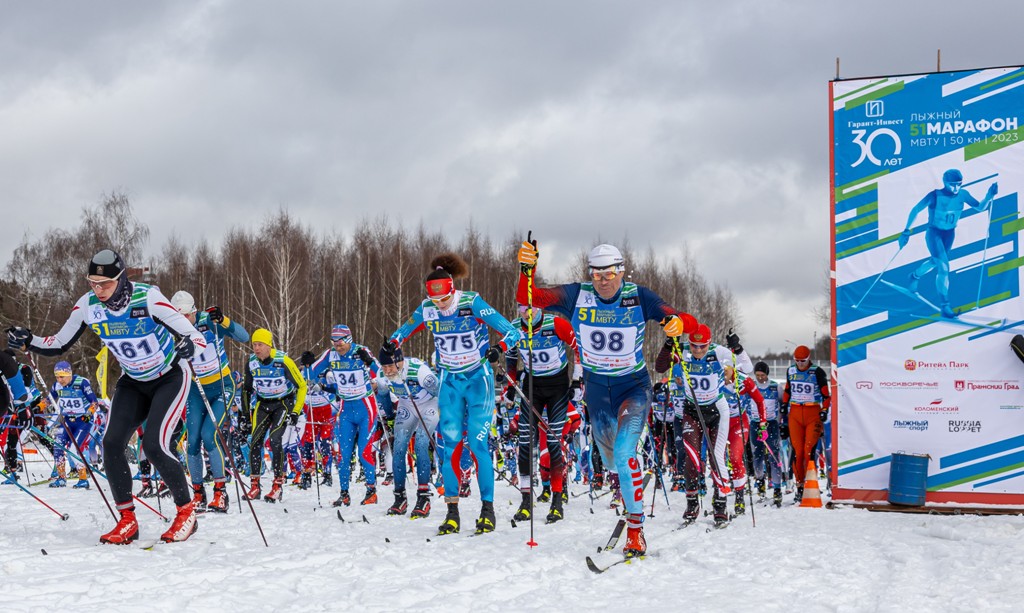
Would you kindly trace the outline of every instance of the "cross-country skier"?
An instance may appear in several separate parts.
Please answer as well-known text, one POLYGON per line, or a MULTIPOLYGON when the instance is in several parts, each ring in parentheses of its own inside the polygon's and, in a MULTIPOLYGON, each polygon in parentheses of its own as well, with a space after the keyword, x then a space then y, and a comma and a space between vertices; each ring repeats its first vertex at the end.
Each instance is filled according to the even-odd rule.
POLYGON ((371 438, 378 419, 378 410, 373 383, 380 371, 379 365, 366 347, 354 342, 351 330, 345 324, 336 324, 331 331, 332 348, 327 349, 310 367, 311 377, 316 378, 328 372, 332 373, 341 405, 338 419, 340 458, 338 465, 340 494, 333 506, 348 506, 351 501, 349 490, 353 456, 358 457, 366 476, 366 491, 361 504, 376 504, 376 463, 371 438))
POLYGON ((828 375, 821 367, 813 364, 810 358, 810 349, 802 344, 794 350, 794 364, 788 368, 786 382, 782 397, 781 404, 788 406, 790 440, 793 448, 793 471, 797 486, 794 500, 798 503, 802 500, 804 482, 809 459, 823 431, 823 423, 830 408, 831 401, 828 375))
POLYGON ((145 421, 146 427, 142 443, 147 455, 166 482, 177 506, 177 513, 171 525, 160 538, 166 542, 186 540, 196 529, 196 518, 186 476, 170 445, 174 428, 183 415, 190 387, 190 376, 182 362, 206 348, 206 339, 170 303, 156 286, 128 281, 124 261, 113 250, 105 249, 93 256, 88 266, 89 290, 75 305, 68 320, 55 336, 37 337, 27 328, 17 327, 8 330, 9 343, 15 347, 23 346, 42 355, 60 355, 73 345, 87 328, 96 333, 118 361, 123 373, 116 384, 111 406, 110 419, 104 438, 104 462, 113 498, 122 516, 114 529, 100 538, 101 542, 121 544, 136 540, 139 530, 131 494, 132 478, 125 449, 134 431, 145 421))
POLYGON ((241 343, 249 342, 249 334, 239 323, 226 317, 217 305, 197 313, 194 297, 186 291, 178 291, 172 298, 172 305, 206 338, 206 348, 191 359, 191 364, 201 386, 193 386, 190 392, 186 417, 186 426, 188 438, 187 461, 192 483, 194 504, 198 513, 207 510, 223 513, 227 512, 229 503, 226 488, 225 450, 221 448, 218 431, 225 419, 226 407, 236 392, 223 339, 230 338, 241 343), (204 468, 202 449, 205 445, 214 482, 213 500, 207 505, 207 495, 203 484, 204 468), (207 402, 215 415, 212 419, 206 408, 207 402))
POLYGON ((738 373, 730 364, 724 367, 724 393, 730 408, 729 429, 729 456, 734 496, 734 511, 737 516, 745 512, 744 488, 747 482, 747 474, 744 457, 749 438, 750 421, 745 410, 741 409, 748 397, 756 406, 758 421, 765 421, 765 409, 763 399, 753 379, 742 373, 738 373))
POLYGON ((308 391, 306 399, 307 412, 306 426, 301 440, 303 463, 303 474, 300 484, 301 489, 307 489, 313 485, 312 480, 316 478, 319 470, 325 471, 323 485, 331 485, 329 468, 331 451, 331 442, 334 425, 334 405, 336 401, 336 385, 328 382, 329 372, 315 378, 310 368, 316 361, 316 357, 311 351, 305 351, 300 358, 303 369, 303 374, 307 381, 308 391), (321 463, 317 467, 317 458, 321 463))
MULTIPOLYGON (((519 308, 520 317, 513 321, 523 338, 506 353, 506 371, 514 382, 517 378, 519 360, 523 360, 524 374, 520 388, 532 394, 532 411, 524 403, 520 403, 518 430, 519 448, 518 463, 520 488, 522 496, 521 504, 514 517, 517 521, 529 521, 532 508, 531 449, 532 441, 539 439, 540 426, 537 418, 546 416, 547 429, 555 435, 545 437, 551 471, 550 495, 551 503, 546 519, 549 524, 563 519, 563 477, 565 461, 562 451, 562 433, 566 424, 568 407, 573 391, 581 388, 583 372, 575 334, 570 323, 563 318, 543 313, 539 307, 534 308, 521 304, 519 308), (573 355, 573 367, 570 380, 568 353, 573 355)), ((515 389, 509 384, 509 393, 515 393, 515 389)))
POLYGON ((251 485, 249 491, 244 494, 250 500, 259 498, 261 491, 260 477, 262 470, 264 440, 269 436, 274 479, 271 491, 263 498, 268 502, 278 502, 282 497, 285 477, 282 438, 286 423, 296 424, 303 408, 307 389, 306 381, 292 359, 282 351, 273 348, 273 338, 270 330, 259 328, 251 334, 252 353, 249 357, 244 379, 242 409, 239 416, 242 431, 251 430, 250 444, 250 471, 251 485), (253 417, 248 414, 251 406, 253 417))
POLYGON ((17 447, 22 430, 31 422, 31 397, 25 384, 19 367, 17 363, 15 351, 9 348, 1 352, 3 363, 1 370, 5 373, 0 379, 0 424, 3 428, 0 438, 5 439, 4 460, 5 471, 9 475, 4 484, 17 482, 19 466, 17 447))
MULTIPOLYGON (((56 440, 61 444, 55 447, 54 461, 59 477, 50 483, 50 487, 64 487, 66 473, 64 448, 75 450, 80 448, 84 450, 89 443, 93 418, 97 410, 97 398, 92 389, 89 381, 84 377, 73 373, 71 364, 66 361, 59 361, 54 368, 55 381, 49 393, 58 411, 56 440), (71 440, 72 436, 77 442, 77 446, 71 440)), ((79 480, 74 487, 88 489, 89 485, 87 469, 84 465, 76 468, 74 459, 68 458, 73 472, 77 471, 79 480)))
POLYGON ((647 320, 659 321, 669 336, 676 337, 698 328, 696 319, 669 306, 655 293, 648 288, 624 281, 625 265, 620 251, 612 245, 602 244, 592 249, 587 258, 592 281, 535 289, 532 284, 538 253, 535 243, 523 241, 518 256, 521 269, 516 298, 518 302, 538 307, 563 316, 571 321, 580 347, 581 361, 584 369, 585 401, 597 444, 605 461, 617 470, 627 513, 627 536, 624 552, 627 557, 643 555, 646 551, 643 524, 642 468, 636 456, 636 448, 651 407, 651 384, 643 352, 647 320))
POLYGON ((493 463, 488 443, 494 413, 495 381, 491 365, 521 338, 518 330, 475 292, 455 289, 454 279, 468 275, 468 266, 458 255, 447 253, 434 258, 430 265, 433 270, 425 280, 427 299, 418 306, 410 317, 383 345, 384 353, 393 353, 412 335, 426 327, 433 334, 440 373, 439 402, 441 434, 445 442, 442 468, 447 514, 439 529, 439 535, 459 532, 460 519, 458 510, 462 454, 466 452, 463 440, 464 432, 469 438, 469 450, 476 458, 482 507, 476 526, 477 533, 492 532, 495 526, 493 503, 494 485, 493 463), (498 348, 489 345, 488 326, 502 335, 498 348))
POLYGON ((381 351, 378 357, 390 393, 397 402, 394 425, 394 451, 392 461, 394 480, 395 502, 388 510, 388 515, 404 515, 407 509, 406 480, 406 464, 410 440, 415 436, 414 450, 417 481, 417 502, 410 516, 414 519, 428 517, 430 508, 430 477, 431 471, 430 442, 436 431, 439 418, 438 401, 439 381, 429 366, 419 359, 404 356, 400 348, 389 354, 381 351))
POLYGON ((753 461, 758 492, 763 497, 766 493, 765 476, 766 478, 765 464, 767 460, 769 468, 768 472, 773 490, 773 503, 777 506, 781 506, 782 498, 782 469, 781 465, 779 413, 780 395, 778 384, 768 377, 769 369, 767 363, 760 361, 754 367, 756 383, 764 401, 765 419, 755 422, 755 415, 751 414, 751 430, 758 433, 753 443, 753 461))

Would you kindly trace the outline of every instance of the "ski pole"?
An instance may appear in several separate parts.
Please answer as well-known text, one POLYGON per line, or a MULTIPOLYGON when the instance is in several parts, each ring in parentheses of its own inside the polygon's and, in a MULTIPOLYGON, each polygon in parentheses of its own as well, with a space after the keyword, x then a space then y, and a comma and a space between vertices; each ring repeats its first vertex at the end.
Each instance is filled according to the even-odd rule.
POLYGON ((879 281, 883 275, 888 269, 892 263, 902 250, 903 247, 898 247, 898 249, 886 264, 869 287, 862 296, 860 300, 851 307, 854 309, 858 309, 860 305, 879 281))
MULTIPOLYGON (((30 430, 40 436, 43 436, 53 444, 60 448, 67 454, 73 458, 86 463, 85 459, 70 449, 63 445, 58 441, 47 435, 33 426, 30 430)), ((152 511, 167 522, 168 518, 148 504, 143 500, 134 494, 132 494, 132 498, 143 506, 152 511)), ((109 478, 103 472, 93 469, 93 473, 109 481, 109 478)))
MULTIPOLYGON (((534 438, 537 428, 541 427, 543 421, 539 413, 533 406, 534 390, 533 321, 533 267, 525 272, 527 279, 527 286, 528 308, 527 314, 528 320, 527 326, 528 338, 527 346, 528 352, 528 367, 530 376, 529 383, 529 406, 536 420, 536 427, 532 422, 535 420, 528 420, 529 432, 529 452, 530 474, 529 492, 530 506, 530 540, 526 543, 531 549, 537 546, 534 537, 534 498, 533 494, 534 448, 534 438)), ((528 234, 527 241, 531 243, 536 251, 536 241, 532 240, 532 229, 528 234)), ((518 389, 506 372, 505 377, 518 389)), ((548 438, 553 434, 545 428, 548 438)))
MULTIPOLYGON (((199 386, 200 396, 204 404, 205 409, 215 425, 217 420, 207 399, 205 393, 195 373, 192 369, 189 363, 186 368, 190 374, 194 384, 199 386)), ((245 497, 258 530, 265 546, 269 546, 251 501, 248 497, 245 497)), ((235 463, 233 454, 229 453, 228 455, 235 480, 240 480, 240 476, 235 463)), ((225 446, 219 428, 215 428, 220 443, 223 449, 225 446)))
POLYGON ((57 515, 62 519, 66 521, 70 516, 66 513, 61 513, 56 510, 21 484, 14 480, 12 476, 0 468, 0 475, 9 479, 20 489, 33 498, 38 502, 57 515))
MULTIPOLYGON (((740 396, 739 372, 736 365, 736 354, 730 350, 732 354, 732 360, 734 384, 734 389, 736 397, 737 405, 740 408, 739 423, 741 440, 744 434, 743 417, 744 410, 743 409, 740 396)), ((749 475, 746 486, 749 496, 751 511, 750 515, 752 520, 753 527, 756 528, 756 524, 753 495, 749 485, 749 475)), ((730 334, 733 332, 730 327, 730 334)), ((742 499, 742 494, 739 495, 742 499)))

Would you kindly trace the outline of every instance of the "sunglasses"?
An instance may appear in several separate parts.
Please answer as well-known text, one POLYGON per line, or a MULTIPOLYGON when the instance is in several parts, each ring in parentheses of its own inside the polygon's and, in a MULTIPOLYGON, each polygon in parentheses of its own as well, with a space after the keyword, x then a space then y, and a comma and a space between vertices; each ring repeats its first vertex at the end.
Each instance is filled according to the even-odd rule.
POLYGON ((708 348, 710 343, 697 344, 695 343, 690 343, 691 350, 692 349, 699 350, 704 350, 708 348))
POLYGON ((91 288, 104 290, 109 288, 116 284, 119 278, 123 272, 112 278, 97 281, 92 279, 87 276, 86 280, 91 288))
POLYGON ((597 270, 591 269, 590 273, 593 280, 597 281, 602 279, 608 281, 615 279, 619 273, 618 269, 613 268, 611 269, 597 270))
POLYGON ((798 363, 806 363, 810 361, 809 359, 795 359, 795 362, 798 363))

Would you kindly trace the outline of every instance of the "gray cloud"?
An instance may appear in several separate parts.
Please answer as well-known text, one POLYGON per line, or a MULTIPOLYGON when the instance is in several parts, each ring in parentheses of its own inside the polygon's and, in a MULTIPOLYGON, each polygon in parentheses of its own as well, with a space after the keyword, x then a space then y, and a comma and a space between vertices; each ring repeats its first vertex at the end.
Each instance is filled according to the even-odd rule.
POLYGON ((740 302, 747 345, 756 351, 783 348, 785 338, 808 343, 817 328, 809 312, 822 301, 822 277, 828 257, 828 82, 841 55, 844 77, 933 70, 936 48, 943 47, 945 69, 1013 63, 1017 58, 1014 2, 982 2, 969 18, 952 20, 945 11, 892 2, 837 3, 832 1, 691 3, 665 2, 488 3, 470 2, 275 3, 232 1, 199 3, 60 3, 60 10, 24 3, 4 7, 0 28, 0 191, 8 224, 37 236, 51 225, 72 226, 81 207, 113 189, 126 189, 152 230, 154 253, 168 235, 217 240, 231 224, 257 224, 265 213, 286 205, 308 222, 344 234, 364 217, 386 212, 394 219, 460 232, 470 222, 499 239, 519 228, 533 228, 544 246, 543 266, 556 270, 599 235, 614 242, 627 235, 634 246, 657 245, 667 258, 679 256, 687 245, 708 278, 729 284, 740 302))

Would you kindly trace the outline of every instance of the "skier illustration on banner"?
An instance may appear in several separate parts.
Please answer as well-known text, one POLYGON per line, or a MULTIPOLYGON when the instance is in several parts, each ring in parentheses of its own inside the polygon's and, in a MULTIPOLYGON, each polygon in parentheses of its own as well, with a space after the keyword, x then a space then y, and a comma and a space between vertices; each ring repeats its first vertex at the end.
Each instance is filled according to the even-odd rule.
POLYGON ((953 244, 956 227, 966 205, 982 212, 989 208, 998 190, 998 183, 991 183, 983 200, 979 201, 963 187, 963 176, 960 170, 954 168, 945 171, 942 178, 943 188, 930 191, 910 211, 906 226, 897 241, 900 251, 906 246, 911 236, 911 229, 916 218, 924 209, 928 210, 928 223, 925 233, 925 241, 930 257, 911 273, 907 289, 919 298, 918 285, 923 276, 936 269, 935 285, 940 299, 939 311, 944 318, 953 318, 957 315, 950 306, 949 289, 949 277, 950 273, 949 254, 953 244))

